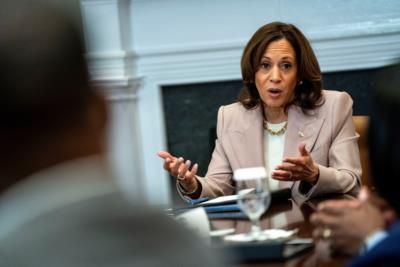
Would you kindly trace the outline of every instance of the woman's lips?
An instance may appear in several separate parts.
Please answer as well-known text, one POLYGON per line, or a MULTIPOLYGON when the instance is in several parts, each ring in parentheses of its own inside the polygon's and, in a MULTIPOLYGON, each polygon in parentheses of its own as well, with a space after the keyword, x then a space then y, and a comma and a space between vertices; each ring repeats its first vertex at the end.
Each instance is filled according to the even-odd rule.
POLYGON ((283 91, 281 89, 277 88, 271 88, 266 91, 268 91, 268 95, 273 98, 279 98, 281 95, 283 91))

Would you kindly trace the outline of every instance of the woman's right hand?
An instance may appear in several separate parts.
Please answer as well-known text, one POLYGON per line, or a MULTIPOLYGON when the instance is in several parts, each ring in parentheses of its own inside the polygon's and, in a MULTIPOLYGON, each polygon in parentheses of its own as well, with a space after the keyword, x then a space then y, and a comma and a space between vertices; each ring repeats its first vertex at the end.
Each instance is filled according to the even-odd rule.
POLYGON ((172 176, 176 177, 178 181, 186 192, 195 192, 198 186, 198 182, 195 176, 198 170, 198 163, 194 164, 191 168, 191 160, 185 160, 181 157, 177 158, 166 151, 160 151, 156 154, 160 157, 164 159, 164 169, 169 172, 172 176))

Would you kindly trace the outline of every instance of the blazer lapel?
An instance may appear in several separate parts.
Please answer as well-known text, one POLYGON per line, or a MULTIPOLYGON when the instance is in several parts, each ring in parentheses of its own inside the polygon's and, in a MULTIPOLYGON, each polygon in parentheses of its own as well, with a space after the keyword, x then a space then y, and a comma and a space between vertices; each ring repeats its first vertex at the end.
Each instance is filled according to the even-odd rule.
POLYGON ((288 116, 288 126, 287 133, 284 150, 284 156, 298 156, 299 152, 298 148, 301 143, 305 143, 307 151, 311 152, 314 148, 317 139, 319 135, 325 120, 324 118, 318 118, 316 114, 312 112, 308 116, 307 114, 303 114, 300 108, 296 106, 289 107, 288 116))
POLYGON ((231 147, 234 151, 235 161, 238 164, 232 164, 233 170, 237 168, 253 167, 260 166, 264 166, 263 145, 263 128, 262 124, 263 122, 262 113, 259 106, 254 109, 248 110, 244 113, 243 120, 238 123, 235 128, 230 130, 231 140, 231 147))

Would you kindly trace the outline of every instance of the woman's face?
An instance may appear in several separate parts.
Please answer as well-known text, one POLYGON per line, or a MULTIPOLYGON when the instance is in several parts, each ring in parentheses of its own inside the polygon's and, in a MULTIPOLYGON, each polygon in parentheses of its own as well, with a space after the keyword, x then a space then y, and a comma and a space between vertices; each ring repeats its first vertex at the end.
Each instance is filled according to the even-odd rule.
POLYGON ((265 105, 270 108, 284 108, 287 103, 292 100, 297 82, 297 74, 298 72, 295 52, 291 44, 285 39, 271 42, 266 48, 260 62, 259 68, 255 74, 255 85, 264 104, 265 105))

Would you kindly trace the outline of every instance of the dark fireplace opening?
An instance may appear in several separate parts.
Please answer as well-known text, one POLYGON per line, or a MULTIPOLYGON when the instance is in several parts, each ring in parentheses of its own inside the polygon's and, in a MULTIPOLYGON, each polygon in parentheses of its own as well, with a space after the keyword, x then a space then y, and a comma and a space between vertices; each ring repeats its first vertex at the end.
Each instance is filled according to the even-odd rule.
MULTIPOLYGON (((242 86, 241 80, 236 81, 228 81, 162 86, 162 92, 164 109, 164 113, 166 125, 168 151, 175 156, 181 156, 192 161, 199 164, 199 169, 198 174, 203 177, 206 173, 215 142, 215 131, 218 108, 222 105, 226 105, 235 102, 242 86)), ((376 83, 377 76, 380 69, 327 73, 323 75, 324 88, 328 89, 348 92, 352 97, 354 101, 353 111, 355 115, 369 115, 369 101, 371 101, 371 93, 376 83)), ((171 177, 171 185, 172 199, 175 204, 182 203, 175 189, 175 178, 171 177)))

